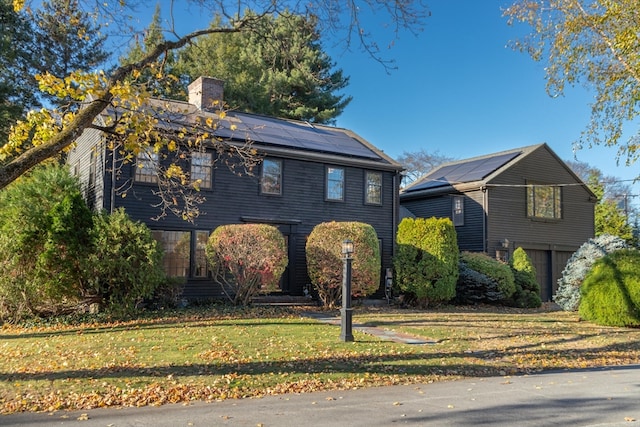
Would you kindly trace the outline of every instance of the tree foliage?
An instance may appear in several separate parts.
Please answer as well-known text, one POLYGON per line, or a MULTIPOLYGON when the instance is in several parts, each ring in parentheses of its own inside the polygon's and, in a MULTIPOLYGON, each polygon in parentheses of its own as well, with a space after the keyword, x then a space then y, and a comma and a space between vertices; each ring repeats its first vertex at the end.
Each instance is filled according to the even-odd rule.
POLYGON ((485 275, 497 282, 497 288, 501 295, 501 300, 506 300, 514 295, 516 289, 515 280, 513 272, 508 264, 497 260, 484 253, 478 252, 462 252, 459 259, 466 264, 469 268, 485 275))
POLYGON ((604 234, 589 240, 582 245, 569 259, 558 282, 558 289, 552 299, 565 311, 574 311, 578 310, 580 303, 580 288, 586 276, 589 272, 596 261, 606 255, 619 250, 628 248, 627 243, 622 239, 616 236, 604 234))
POLYGON ((624 124, 636 118, 639 112, 640 86, 640 20, 638 16, 638 5, 636 0, 613 0, 601 1, 579 0, 518 0, 504 12, 510 23, 523 22, 531 26, 532 31, 527 37, 514 44, 517 48, 530 54, 534 60, 546 61, 547 92, 553 96, 561 95, 567 86, 581 83, 595 92, 590 121, 576 146, 599 144, 619 147, 618 156, 625 158, 627 163, 633 163, 638 157, 638 143, 640 135, 634 133, 628 141, 622 141, 624 124))
MULTIPOLYGON (((149 115, 151 93, 148 89, 148 82, 141 78, 148 67, 159 80, 164 77, 161 58, 193 42, 199 37, 212 33, 228 34, 243 32, 251 32, 264 35, 261 25, 263 16, 283 14, 314 16, 318 19, 320 33, 328 39, 340 42, 346 47, 357 44, 385 66, 389 66, 382 55, 376 41, 361 23, 360 15, 374 11, 382 20, 389 18, 390 38, 395 39, 401 30, 416 31, 427 14, 421 2, 370 0, 344 3, 328 1, 292 4, 286 1, 246 2, 245 6, 251 13, 238 9, 238 3, 216 0, 206 3, 197 1, 203 8, 207 7, 212 16, 219 15, 221 20, 216 25, 179 36, 169 20, 171 39, 164 40, 144 54, 139 60, 117 66, 107 72, 74 72, 62 77, 47 73, 38 77, 40 87, 48 93, 62 99, 71 99, 74 104, 51 111, 32 111, 24 120, 16 125, 6 145, 0 149, 0 190, 36 165, 63 152, 88 128, 94 127, 107 132, 112 136, 121 138, 124 159, 133 159, 138 153, 150 150, 163 151, 176 144, 176 139, 157 131, 163 115, 149 115), (105 108, 120 109, 123 113, 112 117, 104 127, 95 121, 105 108)), ((135 2, 110 0, 99 3, 87 2, 95 8, 95 16, 104 24, 115 24, 108 28, 117 28, 118 36, 126 35, 131 25, 122 20, 131 15, 125 12, 135 2)), ((166 175, 181 176, 180 165, 176 163, 165 171, 166 175)), ((192 138, 207 141, 211 133, 209 129, 192 138)), ((181 129, 175 136, 187 138, 190 129, 181 129)), ((19 8, 25 8, 25 1, 15 0, 14 5, 19 8)), ((229 144, 228 152, 234 154, 238 151, 229 144)))
POLYGON ((396 159, 405 169, 405 175, 402 182, 403 186, 407 186, 432 170, 444 163, 451 161, 455 159, 442 155, 439 152, 429 153, 424 148, 420 150, 412 152, 403 151, 402 155, 396 159))
POLYGON ((231 224, 217 227, 210 237, 206 247, 206 254, 213 271, 215 280, 221 285, 224 293, 234 305, 246 305, 250 303, 252 298, 261 292, 275 291, 279 281, 288 263, 285 240, 277 228, 267 224, 231 224))
POLYGON ((457 279, 459 274, 458 266, 459 256, 455 228, 449 218, 404 218, 399 225, 397 236, 398 249, 394 259, 396 282, 401 291, 415 298, 420 306, 445 302, 450 300, 455 296, 457 279))
POLYGON ((510 265, 514 274, 515 292, 507 302, 513 306, 525 308, 535 308, 540 306, 542 302, 540 296, 540 287, 536 277, 536 270, 531 260, 526 252, 523 248, 519 247, 514 250, 510 261, 510 265))
POLYGON ((632 193, 631 187, 615 177, 604 176, 601 170, 582 162, 567 162, 573 171, 586 183, 598 199, 594 212, 595 226, 595 237, 606 234, 618 236, 623 239, 629 244, 635 244, 634 230, 630 219, 635 210, 630 204, 629 198, 632 193))
POLYGON ((294 15, 286 12, 278 15, 265 15, 257 21, 258 32, 237 33, 232 35, 212 34, 201 38, 180 52, 177 68, 182 79, 194 80, 201 75, 219 78, 225 81, 225 102, 232 108, 243 111, 319 123, 332 123, 348 104, 352 98, 337 93, 347 86, 348 80, 322 49, 317 17, 313 16, 294 15))
POLYGON ((371 225, 360 222, 327 222, 316 225, 308 237, 306 245, 307 270, 312 283, 323 305, 327 307, 335 307, 342 294, 343 272, 343 265, 342 242, 347 239, 353 240, 354 252, 352 256, 352 275, 351 292, 353 297, 361 297, 370 295, 379 289, 381 265, 379 242, 375 230, 371 225))

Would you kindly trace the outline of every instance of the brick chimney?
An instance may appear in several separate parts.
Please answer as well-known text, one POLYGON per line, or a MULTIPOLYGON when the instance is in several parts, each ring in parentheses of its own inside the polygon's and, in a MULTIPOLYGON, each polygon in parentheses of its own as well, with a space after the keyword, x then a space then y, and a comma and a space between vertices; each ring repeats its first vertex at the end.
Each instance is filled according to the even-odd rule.
POLYGON ((211 110, 220 108, 223 101, 223 93, 224 81, 216 78, 201 76, 190 84, 188 85, 189 97, 189 103, 194 105, 201 110, 211 110), (213 106, 216 100, 219 101, 217 106, 213 106))

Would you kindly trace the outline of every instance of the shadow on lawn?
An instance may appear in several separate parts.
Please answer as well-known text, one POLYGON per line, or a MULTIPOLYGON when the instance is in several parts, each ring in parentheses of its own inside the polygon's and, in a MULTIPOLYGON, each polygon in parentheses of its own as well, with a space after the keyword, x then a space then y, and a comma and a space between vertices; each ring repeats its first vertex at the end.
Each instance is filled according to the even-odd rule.
MULTIPOLYGON (((548 366, 547 370, 597 368, 603 365, 603 354, 624 352, 627 348, 621 344, 598 348, 573 350, 569 352, 542 349, 523 351, 527 346, 515 346, 502 351, 490 350, 470 353, 466 352, 398 353, 392 349, 388 354, 378 355, 354 355, 350 353, 345 355, 265 362, 243 361, 221 363, 217 362, 153 367, 116 366, 98 369, 56 371, 32 373, 18 373, 0 372, 0 381, 11 382, 19 382, 45 380, 49 381, 81 379, 135 378, 148 377, 152 378, 210 376, 234 374, 241 375, 319 374, 323 373, 342 374, 368 374, 414 376, 452 376, 483 377, 519 373, 539 372, 541 368, 529 369, 514 369, 514 363, 507 358, 526 355, 536 360, 548 360, 552 358, 557 362, 548 366), (466 361, 459 363, 443 365, 442 359, 466 361), (576 366, 575 360, 582 360, 582 366, 576 366)), ((395 343, 375 342, 397 348, 395 343)), ((609 359, 607 363, 616 365, 616 360, 609 359)), ((360 341, 353 345, 368 343, 360 341)), ((640 363, 639 359, 632 363, 640 363)))

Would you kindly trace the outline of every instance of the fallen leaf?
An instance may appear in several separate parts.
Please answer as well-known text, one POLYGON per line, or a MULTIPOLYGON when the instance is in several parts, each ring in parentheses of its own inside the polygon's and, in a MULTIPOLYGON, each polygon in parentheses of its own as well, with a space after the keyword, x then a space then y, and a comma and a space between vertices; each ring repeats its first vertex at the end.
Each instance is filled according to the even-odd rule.
POLYGON ((625 417, 624 420, 630 422, 637 421, 632 417, 625 417))

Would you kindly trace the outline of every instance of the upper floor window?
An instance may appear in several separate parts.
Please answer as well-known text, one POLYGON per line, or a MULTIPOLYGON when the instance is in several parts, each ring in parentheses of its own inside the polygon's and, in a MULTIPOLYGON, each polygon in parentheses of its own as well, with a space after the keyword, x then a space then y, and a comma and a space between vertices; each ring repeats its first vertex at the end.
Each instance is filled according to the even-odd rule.
POLYGON ((382 173, 378 172, 373 172, 367 171, 365 174, 365 204, 371 204, 382 205, 382 173))
POLYGON ((198 188, 205 188, 209 189, 212 188, 212 157, 211 153, 205 152, 191 152, 191 165, 190 174, 191 184, 198 188))
POLYGON ((146 183, 154 183, 158 182, 157 168, 159 160, 159 154, 150 150, 145 151, 142 151, 137 155, 135 177, 135 181, 146 183))
POLYGON ((273 159, 265 158, 262 163, 261 190, 262 194, 271 194, 278 195, 282 194, 282 161, 273 159))
POLYGON ((326 167, 326 199, 334 201, 344 201, 344 169, 335 167, 326 167))
POLYGON ((452 200, 452 220, 454 226, 460 226, 464 225, 464 196, 454 196, 452 200))
POLYGON ((527 216, 535 218, 556 219, 562 219, 561 202, 561 187, 556 186, 532 184, 527 186, 527 216))

